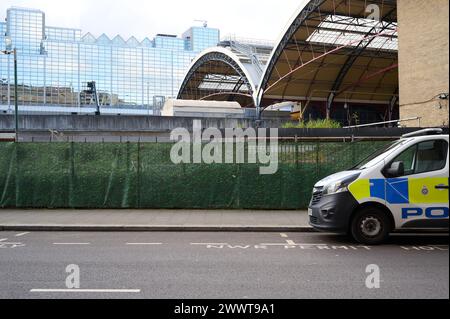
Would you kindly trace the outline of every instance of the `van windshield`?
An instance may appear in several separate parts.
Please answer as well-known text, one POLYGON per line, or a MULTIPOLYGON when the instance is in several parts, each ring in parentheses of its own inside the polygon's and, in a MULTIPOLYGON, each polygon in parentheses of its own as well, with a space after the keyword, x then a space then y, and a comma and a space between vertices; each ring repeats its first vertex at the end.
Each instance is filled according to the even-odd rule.
POLYGON ((388 155, 400 146, 405 144, 407 141, 403 140, 399 140, 394 142, 390 143, 381 149, 376 151, 357 165, 351 169, 354 170, 363 170, 372 167, 378 163, 382 160, 388 155))

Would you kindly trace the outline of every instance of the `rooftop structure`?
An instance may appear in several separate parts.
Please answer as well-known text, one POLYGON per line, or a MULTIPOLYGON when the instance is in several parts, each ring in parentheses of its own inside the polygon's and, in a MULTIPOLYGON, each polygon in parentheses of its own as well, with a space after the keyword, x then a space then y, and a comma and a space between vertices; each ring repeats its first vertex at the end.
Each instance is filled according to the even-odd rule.
POLYGON ((397 0, 355 0, 350 2, 327 0, 303 0, 277 42, 259 86, 257 102, 263 109, 275 101, 295 100, 303 102, 305 111, 310 104, 320 105, 326 109, 324 116, 330 117, 334 107, 342 104, 363 106, 384 105, 389 118, 393 117, 394 110, 398 103, 399 84, 398 75, 398 51, 397 0))
POLYGON ((242 106, 255 106, 262 112, 270 105, 288 102, 301 106, 300 118, 314 117, 318 118, 331 117, 340 121, 344 124, 359 124, 393 119, 398 117, 399 76, 398 71, 398 45, 397 0, 361 0, 345 1, 323 0, 302 0, 299 7, 275 43, 268 45, 260 44, 251 46, 232 39, 220 43, 229 49, 220 56, 215 49, 203 52, 192 65, 181 87, 178 98, 228 100, 235 100, 240 102, 242 106))
POLYGON ((220 42, 218 47, 208 49, 202 52, 192 63, 182 84, 178 95, 178 99, 188 99, 226 101, 238 101, 242 107, 255 107, 255 98, 260 80, 273 47, 269 41, 265 41, 248 39, 241 39, 229 36, 224 39, 220 42))

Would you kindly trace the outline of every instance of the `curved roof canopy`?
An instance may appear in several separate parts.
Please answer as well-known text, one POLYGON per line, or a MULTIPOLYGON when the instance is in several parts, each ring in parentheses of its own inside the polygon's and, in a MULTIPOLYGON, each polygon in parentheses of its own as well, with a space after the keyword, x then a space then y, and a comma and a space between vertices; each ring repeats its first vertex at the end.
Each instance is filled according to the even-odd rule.
POLYGON ((396 102, 398 94, 398 53, 397 8, 396 0, 304 0, 277 43, 259 86, 258 101, 263 107, 279 101, 327 101, 330 107, 334 101, 341 101, 374 104, 387 104, 396 102))
POLYGON ((255 102, 254 97, 256 93, 256 88, 255 83, 259 82, 259 77, 253 65, 242 62, 238 56, 226 48, 217 47, 202 52, 192 63, 185 77, 178 94, 178 99, 193 100, 237 101, 243 107, 255 107, 255 102))

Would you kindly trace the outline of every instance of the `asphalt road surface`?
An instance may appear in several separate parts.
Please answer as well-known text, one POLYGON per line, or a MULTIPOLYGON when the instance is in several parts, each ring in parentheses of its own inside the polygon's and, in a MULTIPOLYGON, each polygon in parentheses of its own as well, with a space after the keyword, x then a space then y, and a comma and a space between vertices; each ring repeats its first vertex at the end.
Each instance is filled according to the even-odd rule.
POLYGON ((88 233, 0 232, 0 299, 23 298, 59 298, 108 298, 197 299, 246 299, 375 298, 430 298, 449 299, 449 268, 448 235, 397 235, 385 246, 369 247, 357 245, 345 237, 325 234, 287 233, 88 233), (378 266, 380 277, 379 288, 368 289, 366 284, 368 276, 375 274, 368 265, 378 266), (79 288, 71 289, 70 283, 76 283, 77 271, 74 266, 79 268, 79 288))

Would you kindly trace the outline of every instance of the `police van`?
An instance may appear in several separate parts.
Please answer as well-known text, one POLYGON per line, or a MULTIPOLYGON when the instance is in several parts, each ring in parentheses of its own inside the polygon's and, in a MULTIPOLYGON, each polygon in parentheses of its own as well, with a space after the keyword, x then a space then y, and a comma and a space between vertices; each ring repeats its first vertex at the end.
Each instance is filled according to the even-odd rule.
POLYGON ((448 229, 449 225, 449 136, 443 134, 443 129, 427 129, 406 135, 375 153, 352 169, 329 176, 316 184, 308 212, 311 226, 320 231, 347 233, 361 244, 375 245, 383 243, 393 231, 402 230, 433 229, 448 229))

